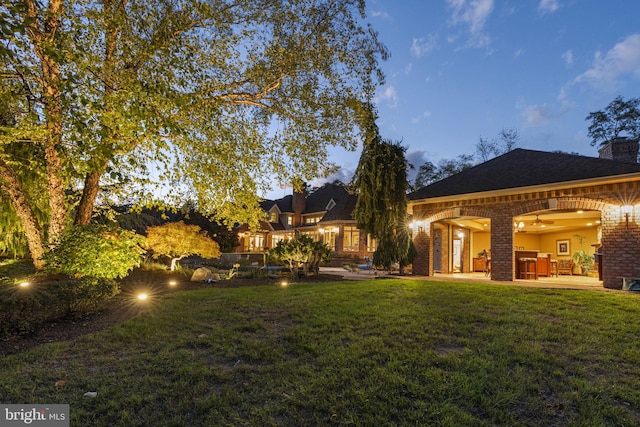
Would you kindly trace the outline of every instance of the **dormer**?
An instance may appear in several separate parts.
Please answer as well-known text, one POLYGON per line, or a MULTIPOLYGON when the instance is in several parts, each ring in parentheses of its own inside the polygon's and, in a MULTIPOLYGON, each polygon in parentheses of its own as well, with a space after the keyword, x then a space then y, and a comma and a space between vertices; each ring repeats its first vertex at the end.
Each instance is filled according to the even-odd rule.
POLYGON ((279 221, 279 217, 281 213, 280 209, 278 208, 277 204, 274 204, 272 208, 268 211, 268 222, 273 223, 278 223, 279 221))

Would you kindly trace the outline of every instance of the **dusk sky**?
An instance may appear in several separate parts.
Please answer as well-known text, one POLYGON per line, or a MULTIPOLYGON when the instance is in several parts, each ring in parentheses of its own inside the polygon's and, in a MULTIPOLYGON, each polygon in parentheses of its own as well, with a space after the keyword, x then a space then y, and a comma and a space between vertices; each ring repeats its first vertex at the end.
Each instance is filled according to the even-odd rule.
MULTIPOLYGON (((618 95, 626 99, 640 97, 640 0, 369 0, 367 6, 368 18, 391 53, 391 58, 381 64, 387 83, 379 89, 375 100, 379 111, 381 137, 403 142, 410 162, 418 168, 426 159, 436 164, 442 158, 454 158, 461 154, 473 154, 479 138, 497 138, 501 128, 517 129, 521 136, 518 147, 546 151, 561 150, 597 157, 597 149, 590 145, 585 118, 590 112, 603 109, 618 95)), ((336 149, 331 160, 344 168, 336 178, 347 181, 351 178, 361 151, 347 153, 336 149)), ((281 197, 292 190, 279 189, 271 197, 281 197)))

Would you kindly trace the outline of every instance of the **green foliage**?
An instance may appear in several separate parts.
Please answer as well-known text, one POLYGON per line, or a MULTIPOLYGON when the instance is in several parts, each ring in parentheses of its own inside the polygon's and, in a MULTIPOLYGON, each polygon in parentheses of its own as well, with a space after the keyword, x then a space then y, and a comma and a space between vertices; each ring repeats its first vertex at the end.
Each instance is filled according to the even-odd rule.
POLYGON ((626 102, 622 96, 618 96, 603 110, 589 113, 585 120, 590 122, 588 130, 588 136, 592 139, 591 143, 592 147, 599 143, 602 146, 612 139, 623 136, 627 136, 633 138, 640 138, 640 98, 630 98, 626 102))
POLYGON ((374 257, 374 264, 387 266, 406 258, 410 239, 408 235, 407 220, 407 199, 406 194, 409 188, 407 180, 407 169, 409 165, 405 157, 406 148, 397 143, 381 139, 378 128, 375 122, 375 112, 371 110, 368 120, 370 120, 367 136, 354 179, 354 187, 358 196, 353 215, 357 222, 357 227, 369 233, 378 239, 378 248, 374 257))
POLYGON ((276 246, 270 250, 269 254, 270 258, 283 263, 289 267, 296 276, 298 271, 305 263, 314 262, 318 264, 321 262, 327 262, 331 256, 331 249, 326 245, 321 242, 315 241, 309 236, 301 234, 292 239, 284 240, 279 241, 276 246))
POLYGON ((77 277, 89 276, 94 278, 109 279, 125 277, 131 269, 140 265, 142 255, 145 251, 142 247, 144 243, 144 237, 129 231, 123 230, 115 226, 95 224, 85 226, 79 225, 68 228, 59 241, 46 252, 44 258, 48 271, 58 272, 77 277))
POLYGON ((188 225, 181 221, 157 226, 152 226, 147 229, 147 247, 153 251, 155 256, 160 256, 165 255, 173 258, 171 266, 171 271, 175 270, 177 260, 190 255, 198 255, 204 258, 218 258, 221 254, 218 243, 208 237, 206 232, 196 225, 188 225))
MULTIPOLYGON (((194 195, 197 208, 206 214, 214 213, 229 226, 237 222, 257 225, 262 217, 259 195, 270 188, 273 175, 288 183, 295 177, 307 179, 328 174, 332 167, 325 162, 331 145, 354 150, 358 141, 357 114, 362 101, 370 100, 383 77, 377 63, 389 54, 366 21, 364 0, 308 1, 262 1, 212 2, 189 0, 98 2, 63 0, 56 2, 4 2, 0 6, 2 37, 0 54, 0 146, 27 141, 48 154, 37 158, 39 171, 46 172, 41 197, 51 209, 39 224, 43 235, 33 235, 40 245, 30 244, 32 252, 47 239, 57 239, 68 219, 68 206, 79 200, 77 190, 84 191, 78 205, 76 222, 87 224, 98 193, 107 200, 125 196, 149 203, 156 187, 171 190, 163 199, 174 206, 194 195), (151 165, 159 173, 148 173, 151 165)), ((0 182, 25 165, 15 163, 15 158, 0 149, 0 182)), ((31 206, 38 203, 33 198, 25 197, 31 206)))
POLYGON ((12 335, 28 335, 43 327, 48 322, 55 322, 72 314, 79 315, 99 309, 108 301, 120 291, 119 285, 112 279, 101 279, 89 277, 74 278, 64 277, 31 276, 21 278, 30 282, 29 287, 23 288, 19 287, 15 284, 11 286, 0 286, 0 339, 12 335))

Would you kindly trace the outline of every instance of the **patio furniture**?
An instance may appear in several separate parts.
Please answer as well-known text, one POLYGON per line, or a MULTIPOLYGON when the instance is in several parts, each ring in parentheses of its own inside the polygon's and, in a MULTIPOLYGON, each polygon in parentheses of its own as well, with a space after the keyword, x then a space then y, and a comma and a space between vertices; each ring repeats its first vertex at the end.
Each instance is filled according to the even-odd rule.
POLYGON ((519 258, 520 268, 520 279, 531 279, 538 280, 537 265, 537 258, 519 258))
POLYGON ((561 274, 566 274, 573 275, 573 271, 574 263, 571 259, 561 259, 557 260, 557 273, 558 277, 561 274))

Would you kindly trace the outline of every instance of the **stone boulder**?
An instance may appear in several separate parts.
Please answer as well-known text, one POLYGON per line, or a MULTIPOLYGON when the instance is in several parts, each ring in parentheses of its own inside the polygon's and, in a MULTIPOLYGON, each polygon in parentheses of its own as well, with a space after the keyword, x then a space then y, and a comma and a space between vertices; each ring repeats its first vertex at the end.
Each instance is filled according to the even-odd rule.
POLYGON ((212 280, 213 276, 213 274, 211 270, 202 266, 194 271, 190 280, 191 281, 199 282, 208 281, 212 280))

